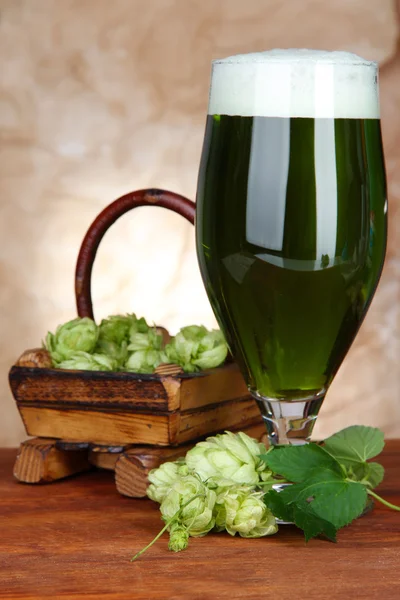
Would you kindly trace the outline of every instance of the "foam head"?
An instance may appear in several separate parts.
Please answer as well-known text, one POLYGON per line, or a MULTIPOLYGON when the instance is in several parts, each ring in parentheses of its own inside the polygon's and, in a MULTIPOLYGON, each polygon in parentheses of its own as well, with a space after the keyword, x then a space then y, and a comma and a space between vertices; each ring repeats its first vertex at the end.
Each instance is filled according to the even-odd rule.
POLYGON ((316 50, 296 49, 284 50, 276 49, 264 52, 238 55, 213 61, 209 105, 209 114, 276 117, 343 118, 379 118, 378 65, 351 53, 339 51, 332 52, 316 50))

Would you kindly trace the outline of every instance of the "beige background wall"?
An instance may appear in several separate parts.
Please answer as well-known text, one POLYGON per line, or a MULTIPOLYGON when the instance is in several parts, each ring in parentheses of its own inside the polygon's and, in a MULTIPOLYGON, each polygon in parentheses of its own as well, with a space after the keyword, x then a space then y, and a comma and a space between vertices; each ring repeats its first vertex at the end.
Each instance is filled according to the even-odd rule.
MULTIPOLYGON (((194 198, 207 102, 210 60, 230 54, 276 47, 308 47, 351 50, 381 62, 382 115, 391 208, 391 227, 387 261, 379 291, 360 333, 326 400, 316 433, 321 436, 352 423, 377 424, 390 436, 400 436, 399 344, 399 268, 400 152, 400 90, 399 7, 387 0, 142 0, 2 0, 0 53, 1 66, 0 125, 1 129, 0 260, 0 351, 1 391, 0 445, 16 445, 25 435, 5 378, 10 365, 25 348, 39 345, 47 330, 74 316, 73 275, 78 248, 86 229, 98 212, 115 197, 136 188, 155 186, 170 189, 194 198)), ((214 320, 202 288, 195 257, 193 229, 178 217, 156 209, 141 209, 121 220, 105 238, 94 271, 94 303, 97 318, 122 311, 134 311, 173 330, 193 322, 213 326, 214 320)))

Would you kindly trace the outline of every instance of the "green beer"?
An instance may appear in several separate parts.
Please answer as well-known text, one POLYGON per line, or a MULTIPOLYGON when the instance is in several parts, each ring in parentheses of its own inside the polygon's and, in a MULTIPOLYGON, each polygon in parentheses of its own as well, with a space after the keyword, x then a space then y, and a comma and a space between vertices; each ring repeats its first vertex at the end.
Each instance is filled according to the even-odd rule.
POLYGON ((210 101, 197 193, 197 250, 204 283, 216 316, 252 393, 259 400, 290 402, 320 399, 317 409, 354 339, 374 294, 383 265, 386 237, 386 188, 376 83, 376 65, 345 53, 303 54, 293 62, 293 50, 288 59, 260 54, 232 58, 214 65, 210 101), (269 99, 265 81, 269 76, 272 89, 269 99), (281 100, 278 90, 290 96, 281 100))

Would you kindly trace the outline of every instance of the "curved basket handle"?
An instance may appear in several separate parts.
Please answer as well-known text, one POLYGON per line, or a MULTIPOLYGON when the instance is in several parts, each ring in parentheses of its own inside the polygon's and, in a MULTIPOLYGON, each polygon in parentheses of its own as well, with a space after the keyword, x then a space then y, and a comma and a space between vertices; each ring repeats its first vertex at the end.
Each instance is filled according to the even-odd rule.
POLYGON ((104 235, 111 225, 121 216, 132 209, 142 206, 157 206, 169 209, 181 215, 194 225, 195 203, 176 193, 159 189, 145 189, 129 193, 117 199, 103 210, 97 217, 89 228, 82 243, 78 256, 75 274, 75 290, 77 310, 80 317, 89 317, 94 319, 91 294, 91 278, 93 265, 99 245, 104 235))

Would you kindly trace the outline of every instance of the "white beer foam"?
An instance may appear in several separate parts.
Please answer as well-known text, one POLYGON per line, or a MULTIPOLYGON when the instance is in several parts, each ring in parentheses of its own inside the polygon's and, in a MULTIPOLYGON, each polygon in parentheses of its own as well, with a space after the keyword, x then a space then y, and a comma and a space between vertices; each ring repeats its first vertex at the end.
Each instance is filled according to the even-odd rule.
POLYGON ((298 49, 276 49, 263 52, 238 55, 213 61, 208 114, 278 117, 339 118, 380 118, 377 62, 368 61, 352 53, 339 51, 331 52, 318 50, 298 49))

